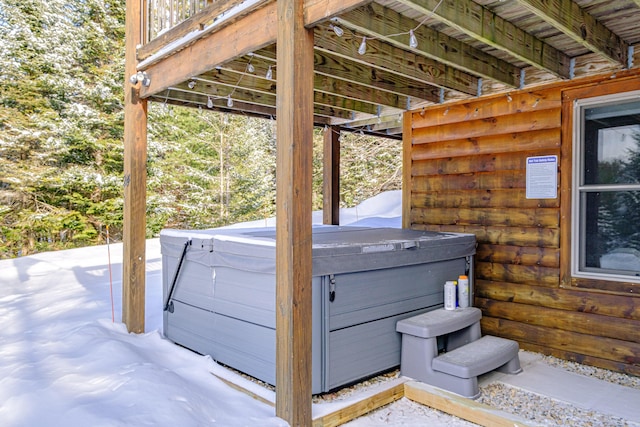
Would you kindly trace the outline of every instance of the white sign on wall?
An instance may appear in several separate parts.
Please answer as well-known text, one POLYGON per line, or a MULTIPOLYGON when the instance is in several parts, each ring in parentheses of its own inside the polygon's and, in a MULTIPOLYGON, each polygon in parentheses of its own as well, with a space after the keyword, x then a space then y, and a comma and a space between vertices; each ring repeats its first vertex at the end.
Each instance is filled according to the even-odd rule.
POLYGON ((526 199, 553 199, 557 198, 557 171, 558 159, 556 155, 546 156, 528 157, 526 167, 526 199))

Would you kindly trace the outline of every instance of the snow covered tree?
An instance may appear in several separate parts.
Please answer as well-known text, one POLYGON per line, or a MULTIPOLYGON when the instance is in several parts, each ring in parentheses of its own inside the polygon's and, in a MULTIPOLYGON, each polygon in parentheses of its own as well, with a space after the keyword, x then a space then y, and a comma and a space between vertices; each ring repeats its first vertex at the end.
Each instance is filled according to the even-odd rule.
MULTIPOLYGON (((123 176, 124 0, 0 0, 0 258, 20 256, 35 252, 104 243, 108 226, 112 241, 120 240, 122 228, 123 176)), ((210 111, 152 103, 149 107, 148 148, 147 237, 155 237, 164 227, 205 228, 275 216, 275 122, 241 116, 222 115, 210 111)), ((383 190, 400 188, 401 142, 344 133, 342 140, 342 207, 349 207, 383 190)), ((322 207, 322 130, 315 133, 314 188, 314 208, 322 207)))
POLYGON ((122 121, 119 116, 121 108, 123 59, 111 54, 123 49, 123 8, 120 2, 90 0, 69 2, 60 0, 42 1, 0 0, 0 37, 3 41, 0 51, 0 158, 2 199, 0 253, 6 256, 23 254, 44 249, 70 247, 94 242, 103 225, 122 222, 118 213, 121 182, 117 175, 122 166, 121 155, 122 121), (24 235, 23 239, 6 238, 17 234, 24 235))

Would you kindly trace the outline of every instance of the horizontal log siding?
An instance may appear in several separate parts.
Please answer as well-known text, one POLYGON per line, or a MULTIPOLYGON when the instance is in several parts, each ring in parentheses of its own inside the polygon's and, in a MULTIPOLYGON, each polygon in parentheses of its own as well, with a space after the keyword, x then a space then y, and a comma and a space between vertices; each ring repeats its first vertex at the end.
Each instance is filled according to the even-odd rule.
MULTIPOLYGON (((405 209, 413 229, 474 233, 478 243, 475 271, 475 305, 483 310, 482 332, 518 340, 522 348, 609 369, 640 375, 640 306, 640 298, 561 287, 561 222, 560 190, 556 199, 526 199, 526 157, 557 154, 560 163, 562 154, 562 87, 555 86, 535 92, 520 92, 447 107, 430 108, 405 115, 412 123, 404 128, 411 133, 404 143, 411 151, 405 155, 410 201, 405 209)), ((572 174, 568 171, 558 175, 558 182, 572 174)))

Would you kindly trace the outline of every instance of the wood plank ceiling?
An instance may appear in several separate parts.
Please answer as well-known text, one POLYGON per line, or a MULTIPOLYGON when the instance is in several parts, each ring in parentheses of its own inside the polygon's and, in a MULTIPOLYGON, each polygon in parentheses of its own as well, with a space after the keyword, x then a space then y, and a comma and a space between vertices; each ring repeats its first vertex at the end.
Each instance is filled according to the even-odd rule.
MULTIPOLYGON (((637 67, 640 58, 634 55, 634 45, 640 43, 640 0, 390 0, 333 2, 326 0, 327 4, 337 3, 335 13, 313 20, 315 50, 314 79, 315 121, 316 125, 339 125, 348 130, 401 139, 403 110, 496 93, 508 94, 512 90, 533 88, 541 83, 571 79, 607 71, 637 67), (416 44, 410 44, 413 33, 416 44)), ((138 48, 139 70, 148 72, 152 83, 141 95, 153 101, 275 119, 277 63, 268 9, 275 1, 226 0, 213 3, 184 22, 138 48), (219 63, 209 54, 200 66, 186 68, 171 78, 157 78, 163 71, 156 66, 184 50, 189 62, 199 62, 198 50, 191 46, 210 40, 209 50, 222 45, 231 52, 219 63), (267 40, 266 44, 249 51, 250 45, 222 35, 223 28, 238 32, 241 26, 245 37, 267 40), (210 25, 221 18, 220 13, 236 5, 242 12, 224 25, 210 25), (215 42, 215 37, 225 37, 231 47, 215 42)), ((319 5, 323 2, 311 0, 312 4, 319 5)))

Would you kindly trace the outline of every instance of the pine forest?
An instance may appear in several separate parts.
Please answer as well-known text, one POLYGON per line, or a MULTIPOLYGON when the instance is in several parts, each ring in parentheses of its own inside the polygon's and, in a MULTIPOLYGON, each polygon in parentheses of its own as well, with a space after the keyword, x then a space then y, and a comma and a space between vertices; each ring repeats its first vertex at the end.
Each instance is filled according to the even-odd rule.
MULTIPOLYGON (((125 0, 0 0, 0 177, 0 258, 11 258, 39 252, 106 243, 107 236, 114 242, 121 240, 123 197, 123 115, 124 26, 125 0)), ((148 140, 147 238, 157 237, 162 228, 202 229, 274 216, 275 210, 275 121, 218 113, 201 109, 149 103, 148 140)), ((382 191, 401 188, 401 142, 344 132, 341 138, 341 207, 350 207, 382 191)), ((314 210, 322 207, 322 129, 316 129, 314 137, 314 210)))

